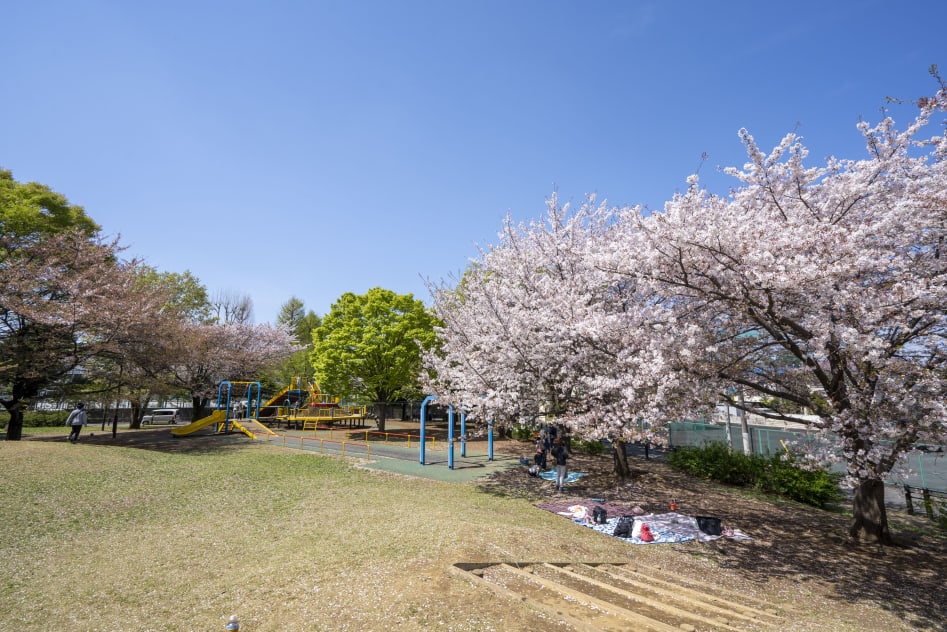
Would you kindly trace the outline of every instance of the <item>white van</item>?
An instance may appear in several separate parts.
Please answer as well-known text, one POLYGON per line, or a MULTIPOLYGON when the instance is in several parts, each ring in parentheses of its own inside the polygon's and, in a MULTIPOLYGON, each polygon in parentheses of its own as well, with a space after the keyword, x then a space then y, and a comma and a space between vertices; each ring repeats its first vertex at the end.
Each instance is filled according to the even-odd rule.
POLYGON ((142 424, 151 423, 149 424, 161 423, 176 424, 178 417, 178 409, 155 409, 151 413, 143 415, 142 424))

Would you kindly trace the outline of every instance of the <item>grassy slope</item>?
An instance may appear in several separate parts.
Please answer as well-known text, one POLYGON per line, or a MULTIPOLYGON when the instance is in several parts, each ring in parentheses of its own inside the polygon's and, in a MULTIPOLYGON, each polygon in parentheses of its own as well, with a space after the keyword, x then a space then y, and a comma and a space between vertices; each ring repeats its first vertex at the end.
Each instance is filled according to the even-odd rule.
POLYGON ((207 454, 166 454, 140 450, 38 442, 2 443, 0 470, 6 473, 0 508, 5 531, 0 550, 4 562, 0 574, 0 629, 195 630, 223 629, 227 616, 236 612, 251 630, 375 629, 383 617, 388 629, 413 629, 454 621, 454 629, 502 629, 504 616, 475 609, 465 612, 463 594, 445 604, 443 593, 465 593, 471 587, 449 580, 444 567, 456 561, 518 557, 545 559, 577 550, 595 559, 607 554, 606 540, 544 512, 529 511, 527 503, 478 493, 474 487, 373 474, 340 460, 287 453, 251 446, 207 454), (541 531, 554 534, 552 542, 535 537, 541 531))
MULTIPOLYGON (((229 614, 238 613, 247 631, 336 630, 536 630, 536 613, 447 574, 454 562, 501 561, 643 561, 654 564, 683 556, 672 547, 632 547, 531 507, 528 501, 483 493, 474 485, 450 484, 367 471, 339 459, 296 454, 245 443, 206 453, 173 454, 127 448, 30 441, 0 444, 0 472, 4 472, 0 512, 5 532, 0 540, 0 630, 222 630, 229 614)), ((695 556, 696 574, 704 563, 718 581, 727 581, 727 571, 695 556)), ((796 622, 828 616, 826 611, 796 612, 796 622)), ((787 608, 799 596, 785 594, 787 608)))

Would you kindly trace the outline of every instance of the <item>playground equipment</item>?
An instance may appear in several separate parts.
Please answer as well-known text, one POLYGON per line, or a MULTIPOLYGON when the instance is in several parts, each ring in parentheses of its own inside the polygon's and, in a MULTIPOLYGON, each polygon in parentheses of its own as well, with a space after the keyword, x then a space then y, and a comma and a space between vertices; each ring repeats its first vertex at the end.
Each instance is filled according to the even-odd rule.
POLYGON ((293 377, 288 385, 262 406, 263 416, 278 422, 283 421, 301 426, 302 430, 315 430, 321 422, 331 424, 337 421, 347 421, 351 422, 364 420, 366 415, 366 406, 341 404, 339 398, 324 394, 318 384, 299 377, 293 377))
MULTIPOLYGON (((420 465, 426 465, 425 446, 426 422, 426 411, 429 403, 436 401, 436 396, 427 396, 423 401, 420 408, 420 430, 419 461, 420 465)), ((448 469, 454 469, 454 408, 451 404, 448 409, 448 469)), ((494 458, 493 435, 493 418, 488 420, 488 460, 492 462, 494 458)), ((466 412, 461 412, 461 456, 466 456, 466 412)))
POLYGON ((316 401, 322 401, 322 393, 318 386, 312 383, 305 383, 302 377, 292 377, 289 384, 262 405, 261 416, 265 418, 276 418, 286 415, 290 410, 302 406, 307 400, 316 401))
POLYGON ((209 415, 180 428, 175 428, 170 432, 175 436, 184 436, 215 424, 216 432, 229 432, 233 429, 244 433, 252 439, 257 439, 257 433, 273 435, 275 433, 259 421, 261 394, 261 386, 259 382, 237 382, 223 381, 219 384, 216 409, 209 415), (246 385, 246 410, 244 415, 237 412, 240 408, 236 404, 241 400, 235 400, 231 405, 234 385, 246 385))
POLYGON ((331 424, 337 421, 361 421, 366 417, 366 406, 342 405, 338 400, 323 393, 317 384, 295 376, 289 384, 266 402, 262 403, 260 382, 240 382, 222 381, 218 387, 218 394, 215 410, 209 415, 182 427, 171 430, 174 436, 184 436, 213 425, 217 432, 229 432, 233 429, 242 432, 255 440, 258 434, 275 435, 273 431, 261 422, 261 417, 265 420, 298 424, 304 430, 316 430, 321 422, 331 424), (234 398, 234 387, 246 386, 245 397, 234 398), (245 413, 241 414, 244 399, 246 403, 245 413))

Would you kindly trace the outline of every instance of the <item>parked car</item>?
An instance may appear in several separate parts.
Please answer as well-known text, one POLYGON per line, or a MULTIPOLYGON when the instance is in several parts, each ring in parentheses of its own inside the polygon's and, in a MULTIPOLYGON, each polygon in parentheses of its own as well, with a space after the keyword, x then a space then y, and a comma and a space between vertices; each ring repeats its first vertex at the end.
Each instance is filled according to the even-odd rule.
POLYGON ((150 423, 149 424, 161 423, 176 424, 178 419, 178 409, 155 409, 151 413, 143 415, 142 424, 150 423))

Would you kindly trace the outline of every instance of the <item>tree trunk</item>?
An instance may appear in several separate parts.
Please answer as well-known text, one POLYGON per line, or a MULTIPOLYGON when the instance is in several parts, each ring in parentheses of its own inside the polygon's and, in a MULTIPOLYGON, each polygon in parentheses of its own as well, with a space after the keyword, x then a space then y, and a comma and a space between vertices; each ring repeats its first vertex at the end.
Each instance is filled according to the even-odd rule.
POLYGON ((9 414, 9 418, 6 430, 6 440, 11 441, 21 440, 22 436, 23 420, 23 410, 20 402, 16 401, 4 401, 3 404, 9 414))
POLYGON ((384 432, 385 430, 386 413, 387 401, 377 402, 377 426, 379 432, 384 432))
POLYGON ((130 406, 130 412, 129 429, 141 429, 141 421, 143 417, 145 408, 135 399, 129 400, 130 406))
POLYGON ((850 534, 853 539, 868 542, 888 545, 893 544, 888 526, 884 497, 884 484, 879 478, 860 482, 855 489, 853 503, 853 513, 854 521, 850 530, 850 534))
POLYGON ((617 438, 613 443, 614 472, 618 478, 623 479, 630 477, 631 473, 626 451, 626 441, 617 438))
POLYGON ((207 398, 199 396, 192 396, 192 421, 198 420, 204 417, 204 409, 207 403, 207 398))

